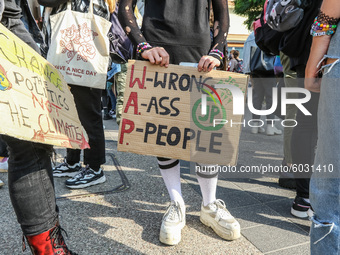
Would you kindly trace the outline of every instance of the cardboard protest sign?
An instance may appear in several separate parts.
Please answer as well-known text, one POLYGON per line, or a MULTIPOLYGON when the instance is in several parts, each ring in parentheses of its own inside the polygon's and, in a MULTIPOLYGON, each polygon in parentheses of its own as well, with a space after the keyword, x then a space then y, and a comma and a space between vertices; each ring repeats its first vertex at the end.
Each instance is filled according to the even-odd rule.
POLYGON ((24 140, 72 148, 76 148, 80 149, 89 148, 87 135, 80 123, 71 92, 70 92, 64 79, 57 69, 2 25, 0 25, 0 114, 1 118, 0 133, 4 134, 24 140))
POLYGON ((122 118, 119 131, 118 150, 141 154, 180 159, 207 164, 236 165, 239 141, 243 118, 245 99, 245 93, 248 83, 248 77, 241 74, 215 70, 207 73, 197 71, 197 68, 171 65, 167 68, 151 64, 147 61, 129 61, 122 118))

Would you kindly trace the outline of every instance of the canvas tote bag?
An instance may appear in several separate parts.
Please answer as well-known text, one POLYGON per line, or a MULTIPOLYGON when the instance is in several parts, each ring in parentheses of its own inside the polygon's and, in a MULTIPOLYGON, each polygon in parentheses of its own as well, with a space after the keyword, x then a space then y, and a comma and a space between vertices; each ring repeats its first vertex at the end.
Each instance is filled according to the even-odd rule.
POLYGON ((71 84, 101 89, 106 89, 106 81, 109 59, 109 41, 107 34, 111 26, 109 21, 97 15, 93 15, 93 0, 90 0, 89 10, 87 14, 71 10, 71 1, 68 1, 66 10, 54 15, 50 16, 51 30, 51 44, 47 56, 47 60, 55 66, 63 75, 68 84, 71 84))

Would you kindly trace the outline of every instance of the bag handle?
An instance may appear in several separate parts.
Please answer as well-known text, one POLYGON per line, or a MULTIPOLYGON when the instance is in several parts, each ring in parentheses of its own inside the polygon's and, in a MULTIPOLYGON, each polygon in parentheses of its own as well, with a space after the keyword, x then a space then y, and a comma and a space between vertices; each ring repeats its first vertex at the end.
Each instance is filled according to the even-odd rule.
MULTIPOLYGON (((88 13, 93 14, 93 0, 90 0, 89 4, 88 13)), ((72 0, 69 0, 67 3, 67 9, 70 10, 71 10, 71 4, 72 0)))

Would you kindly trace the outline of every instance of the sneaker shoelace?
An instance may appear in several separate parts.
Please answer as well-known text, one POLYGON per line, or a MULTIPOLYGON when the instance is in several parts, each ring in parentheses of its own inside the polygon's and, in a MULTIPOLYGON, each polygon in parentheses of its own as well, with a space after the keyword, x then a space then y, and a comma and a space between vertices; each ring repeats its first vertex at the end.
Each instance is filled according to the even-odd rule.
POLYGON ((217 199, 214 203, 214 204, 216 207, 216 216, 221 219, 229 219, 233 217, 230 213, 226 208, 225 202, 223 200, 219 199, 217 199))
POLYGON ((56 169, 61 167, 65 167, 63 166, 68 167, 68 163, 66 161, 66 157, 63 162, 64 163, 59 164, 56 168, 56 169))
POLYGON ((74 175, 74 179, 78 179, 86 177, 84 176, 91 173, 92 173, 93 170, 88 166, 90 165, 86 165, 86 167, 81 169, 81 170, 75 177, 74 175))
POLYGON ((167 221, 173 221, 171 222, 181 221, 180 211, 179 206, 177 203, 171 203, 166 212, 164 216, 164 219, 167 221))
POLYGON ((57 167, 56 165, 56 169, 63 167, 65 167, 69 168, 69 165, 66 160, 66 157, 65 157, 62 163, 60 163, 57 167))

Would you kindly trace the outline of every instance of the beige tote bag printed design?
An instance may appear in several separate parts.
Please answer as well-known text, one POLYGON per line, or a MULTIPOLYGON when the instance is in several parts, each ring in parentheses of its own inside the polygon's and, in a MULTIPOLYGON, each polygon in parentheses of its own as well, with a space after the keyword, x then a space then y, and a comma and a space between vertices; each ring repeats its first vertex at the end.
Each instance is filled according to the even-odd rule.
POLYGON ((50 17, 51 29, 51 44, 47 56, 47 60, 55 66, 63 75, 68 84, 83 86, 94 88, 105 89, 106 85, 106 79, 109 60, 109 41, 107 34, 111 26, 109 21, 97 15, 93 15, 93 0, 91 0, 88 13, 75 12, 71 10, 71 1, 68 1, 66 10, 50 17))

